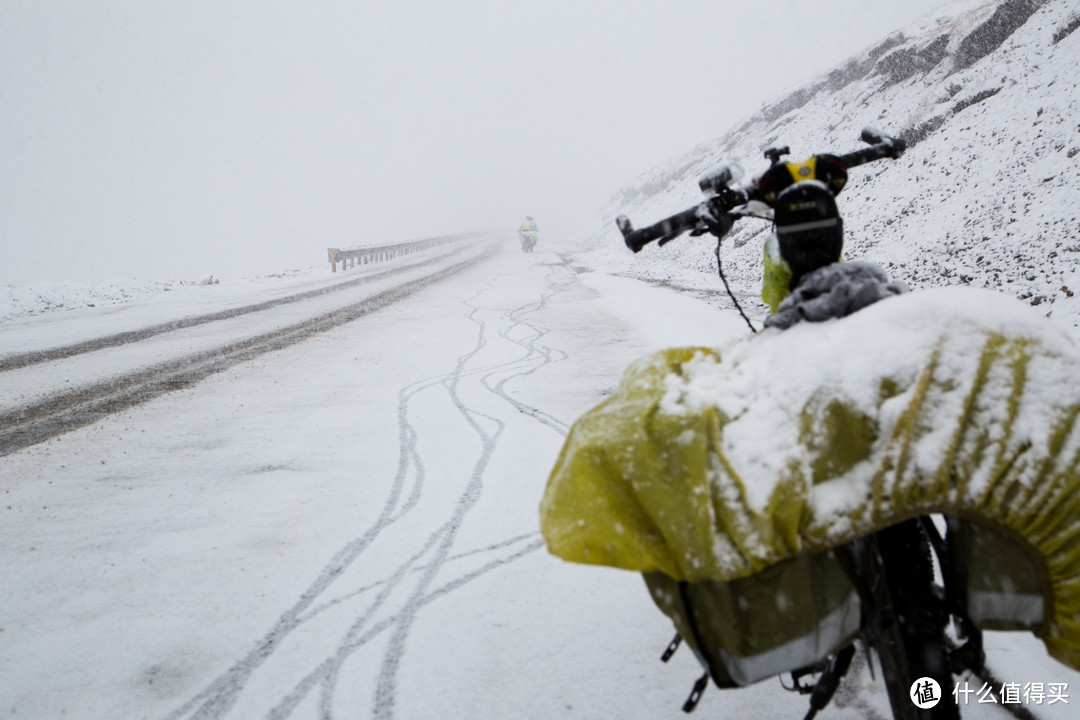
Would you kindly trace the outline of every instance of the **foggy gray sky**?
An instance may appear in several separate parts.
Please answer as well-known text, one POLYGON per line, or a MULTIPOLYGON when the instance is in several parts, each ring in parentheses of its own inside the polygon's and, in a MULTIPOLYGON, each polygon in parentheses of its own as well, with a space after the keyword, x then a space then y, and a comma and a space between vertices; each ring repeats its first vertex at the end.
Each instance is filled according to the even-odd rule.
POLYGON ((775 0, 771 2, 588 0, 311 1, 75 2, 0 0, 0 281, 142 279, 193 279, 209 273, 231 277, 325 264, 326 247, 372 244, 475 229, 514 229, 527 212, 548 232, 575 231, 633 176, 720 134, 782 92, 804 83, 942 4, 942 0, 775 0))

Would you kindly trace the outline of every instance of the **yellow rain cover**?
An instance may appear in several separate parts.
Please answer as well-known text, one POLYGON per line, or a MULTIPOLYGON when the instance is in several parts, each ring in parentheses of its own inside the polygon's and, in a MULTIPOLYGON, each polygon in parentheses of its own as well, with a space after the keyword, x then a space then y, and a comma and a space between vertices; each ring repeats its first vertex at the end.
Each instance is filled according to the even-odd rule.
POLYGON ((1054 657, 1080 670, 1080 398, 1080 349, 1073 340, 1028 306, 999 294, 964 287, 917 292, 881 301, 843 319, 766 331, 722 349, 681 348, 662 351, 631 364, 614 394, 575 423, 552 473, 541 506, 541 527, 550 552, 569 561, 606 565, 694 582, 743 578, 793 557, 820 552, 912 516, 942 512, 980 523, 1016 540, 1040 567, 1046 611, 1039 634, 1054 657))

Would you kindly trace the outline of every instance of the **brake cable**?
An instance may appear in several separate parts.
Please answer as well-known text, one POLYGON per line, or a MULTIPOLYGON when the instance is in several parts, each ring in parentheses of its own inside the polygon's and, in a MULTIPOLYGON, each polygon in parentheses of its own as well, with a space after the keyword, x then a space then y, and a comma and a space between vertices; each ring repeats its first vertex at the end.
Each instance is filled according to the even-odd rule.
POLYGON ((751 333, 755 334, 758 332, 743 310, 727 281, 723 271, 720 251, 722 238, 718 238, 715 253, 717 260, 717 267, 719 276, 727 293, 740 315, 744 320, 749 328, 751 333))

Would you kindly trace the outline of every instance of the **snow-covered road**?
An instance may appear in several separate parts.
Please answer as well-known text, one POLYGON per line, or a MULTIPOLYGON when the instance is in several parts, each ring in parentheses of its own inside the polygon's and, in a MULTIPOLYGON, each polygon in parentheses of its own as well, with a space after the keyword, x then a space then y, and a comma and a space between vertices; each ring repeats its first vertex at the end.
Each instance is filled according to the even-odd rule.
MULTIPOLYGON (((501 250, 456 274, 293 345, 252 358, 62 435, 0 457, 0 718, 73 718, 638 718, 675 717, 701 670, 686 649, 665 666, 657 658, 674 631, 635 574, 566 564, 547 556, 538 532, 538 501, 569 424, 611 390, 629 361, 661 346, 715 342, 746 331, 739 317, 720 314, 709 303, 626 279, 575 271, 552 251, 522 256, 509 241, 501 250)), ((697 714, 702 717, 803 717, 807 701, 770 681, 736 692, 707 691, 697 714)), ((888 704, 862 666, 828 711, 831 718, 883 717, 888 704)), ((1037 640, 1010 635, 1003 651, 1046 675, 1025 679, 1067 683, 1078 676, 1046 658, 1037 640)), ((84 337, 124 331, 101 309, 71 316, 84 337)), ((10 381, 6 392, 39 393, 38 384, 10 381)), ((103 351, 125 359, 138 354, 135 344, 103 351)), ((1005 716, 1000 710, 979 707, 964 716, 1005 716)), ((55 316, 48 332, 65 333, 55 316)), ((98 367, 122 367, 118 358, 98 367)))
POLYGON ((262 353, 285 347, 390 304, 483 258, 490 239, 468 238, 386 266, 372 265, 330 284, 321 278, 291 292, 265 292, 262 300, 229 298, 226 293, 204 292, 200 298, 208 307, 199 308, 181 300, 155 306, 152 320, 135 312, 119 313, 102 311, 92 313, 94 322, 80 324, 75 317, 55 324, 25 322, 6 327, 0 335, 8 351, 0 359, 0 455, 62 433, 123 407, 191 383, 262 353), (111 324, 119 328, 111 333, 106 330, 111 324))

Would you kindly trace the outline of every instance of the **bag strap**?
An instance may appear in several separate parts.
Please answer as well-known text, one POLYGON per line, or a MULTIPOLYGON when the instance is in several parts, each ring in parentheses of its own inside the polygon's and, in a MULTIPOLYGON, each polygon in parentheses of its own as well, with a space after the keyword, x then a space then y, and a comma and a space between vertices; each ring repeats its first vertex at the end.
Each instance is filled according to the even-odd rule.
POLYGON ((695 683, 692 691, 682 708, 683 712, 690 713, 695 709, 705 689, 707 688, 711 673, 713 662, 708 653, 702 640, 690 602, 689 593, 689 583, 685 581, 679 581, 679 595, 683 608, 684 616, 691 632, 691 638, 699 652, 701 660, 706 664, 706 671, 695 683))

